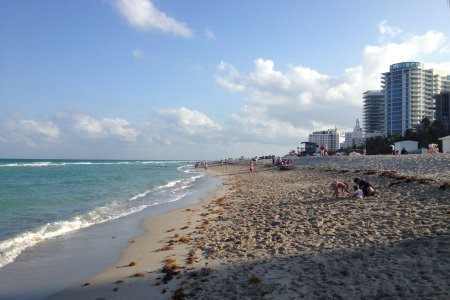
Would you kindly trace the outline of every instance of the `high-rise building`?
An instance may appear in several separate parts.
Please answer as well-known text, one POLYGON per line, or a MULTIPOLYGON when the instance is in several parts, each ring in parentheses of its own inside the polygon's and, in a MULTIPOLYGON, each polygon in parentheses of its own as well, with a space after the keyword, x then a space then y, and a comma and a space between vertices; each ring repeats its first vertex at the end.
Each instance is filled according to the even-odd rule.
POLYGON ((440 122, 446 130, 450 130, 450 91, 445 91, 447 92, 442 92, 439 94, 433 96, 436 100, 436 120, 440 122))
POLYGON ((404 134, 407 129, 414 129, 418 127, 422 119, 426 117, 431 121, 435 119, 435 100, 432 96, 439 93, 444 89, 448 83, 449 78, 432 70, 434 69, 425 69, 421 63, 417 62, 403 62, 390 65, 390 71, 382 74, 382 87, 385 97, 385 108, 386 123, 385 131, 387 135, 396 134, 404 134))
POLYGON ((330 150, 339 150, 340 148, 341 143, 343 143, 345 139, 345 133, 341 132, 336 129, 329 129, 325 131, 317 131, 310 134, 308 138, 309 142, 313 142, 321 146, 325 146, 330 150))
POLYGON ((385 130, 385 99, 384 94, 382 90, 370 90, 363 93, 363 128, 366 136, 370 136, 383 135, 385 130))
POLYGON ((447 75, 447 77, 445 81, 444 79, 443 90, 443 91, 450 92, 450 75, 447 75))

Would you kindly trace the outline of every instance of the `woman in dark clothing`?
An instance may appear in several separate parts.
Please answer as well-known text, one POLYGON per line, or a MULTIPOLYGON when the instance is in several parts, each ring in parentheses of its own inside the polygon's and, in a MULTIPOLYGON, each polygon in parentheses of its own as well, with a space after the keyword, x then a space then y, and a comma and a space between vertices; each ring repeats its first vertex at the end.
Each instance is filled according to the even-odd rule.
POLYGON ((362 190, 364 194, 364 196, 371 196, 375 194, 375 190, 371 184, 359 178, 355 178, 354 181, 362 190))

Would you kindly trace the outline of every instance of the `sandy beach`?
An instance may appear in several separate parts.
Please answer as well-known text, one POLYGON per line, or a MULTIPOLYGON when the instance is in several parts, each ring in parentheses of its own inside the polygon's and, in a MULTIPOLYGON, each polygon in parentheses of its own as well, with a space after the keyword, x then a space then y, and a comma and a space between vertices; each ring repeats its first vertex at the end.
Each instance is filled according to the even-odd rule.
POLYGON ((268 161, 257 162, 255 174, 249 174, 247 164, 212 165, 208 170, 210 176, 218 176, 225 181, 218 190, 198 204, 144 220, 143 226, 148 233, 132 240, 119 261, 103 272, 47 299, 300 299, 359 299, 399 298, 410 299, 448 299, 450 295, 450 154, 431 155, 377 156, 301 158, 294 161, 296 169, 282 172, 268 161), (346 181, 351 186, 355 176, 369 181, 377 190, 374 196, 357 199, 345 194, 335 199, 329 186, 332 180, 346 181))

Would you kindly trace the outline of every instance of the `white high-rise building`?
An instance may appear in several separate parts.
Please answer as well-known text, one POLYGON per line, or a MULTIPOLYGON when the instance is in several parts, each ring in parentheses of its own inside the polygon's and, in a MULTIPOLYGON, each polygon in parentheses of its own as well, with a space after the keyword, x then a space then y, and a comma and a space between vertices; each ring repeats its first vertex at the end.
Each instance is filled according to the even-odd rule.
POLYGON ((370 90, 363 93, 363 126, 364 132, 366 137, 376 136, 379 135, 383 135, 385 130, 385 98, 384 94, 382 90, 370 90))
POLYGON ((326 146, 328 150, 335 151, 340 149, 340 145, 344 142, 345 138, 345 133, 341 132, 336 129, 327 129, 329 130, 321 131, 317 131, 310 134, 308 140, 317 144, 320 146, 326 146))
POLYGON ((385 133, 389 135, 396 134, 404 134, 407 129, 414 129, 418 127, 423 118, 427 117, 432 122, 435 118, 435 100, 432 95, 438 94, 448 86, 448 77, 432 69, 425 69, 421 63, 417 62, 402 62, 390 66, 390 71, 382 74, 382 87, 385 98, 385 110, 386 122, 385 133))

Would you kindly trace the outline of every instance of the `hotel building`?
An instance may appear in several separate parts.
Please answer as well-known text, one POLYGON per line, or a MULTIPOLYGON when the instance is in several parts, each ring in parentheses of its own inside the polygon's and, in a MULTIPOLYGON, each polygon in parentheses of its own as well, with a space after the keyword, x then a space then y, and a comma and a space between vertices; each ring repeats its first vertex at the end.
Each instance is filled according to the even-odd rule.
POLYGON ((340 145, 345 141, 345 133, 341 132, 336 129, 329 129, 325 131, 317 131, 310 134, 308 140, 317 144, 320 146, 325 146, 329 149, 327 150, 331 150, 335 151, 340 149, 340 145))
POLYGON ((439 94, 448 84, 448 77, 438 73, 432 69, 425 69, 421 63, 417 62, 402 62, 390 66, 390 71, 382 74, 382 87, 385 98, 385 132, 387 135, 398 134, 404 134, 407 129, 414 129, 418 127, 422 119, 426 117, 432 121, 435 120, 435 100, 432 95, 439 94))

